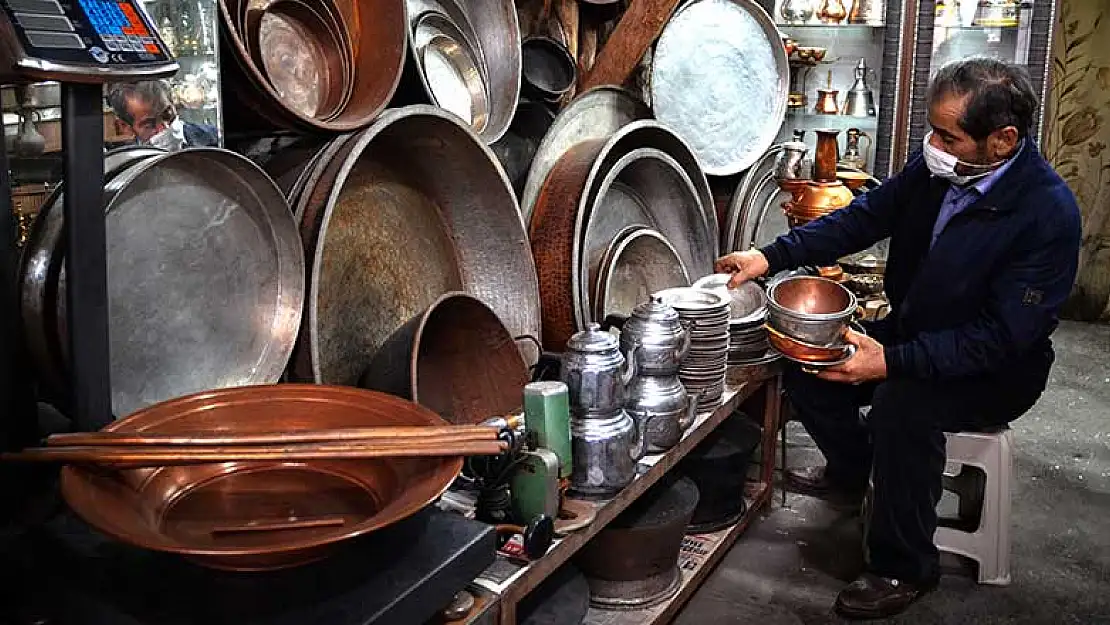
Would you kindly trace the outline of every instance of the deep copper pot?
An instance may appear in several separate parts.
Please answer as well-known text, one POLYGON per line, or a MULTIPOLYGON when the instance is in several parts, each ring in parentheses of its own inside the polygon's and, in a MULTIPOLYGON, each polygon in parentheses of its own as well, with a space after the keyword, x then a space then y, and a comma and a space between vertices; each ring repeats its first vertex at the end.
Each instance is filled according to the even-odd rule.
POLYGON ((528 371, 512 336, 493 312, 480 301, 463 293, 444 294, 424 312, 403 325, 381 347, 361 381, 361 386, 387 392, 416 402, 431 409, 451 423, 476 424, 492 416, 508 414, 521 408, 523 386, 528 383, 528 371))

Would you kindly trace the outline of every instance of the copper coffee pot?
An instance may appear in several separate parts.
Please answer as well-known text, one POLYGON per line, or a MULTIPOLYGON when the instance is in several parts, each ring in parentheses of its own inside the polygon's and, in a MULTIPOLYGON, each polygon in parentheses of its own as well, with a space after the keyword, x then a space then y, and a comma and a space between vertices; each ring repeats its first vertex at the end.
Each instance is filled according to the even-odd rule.
POLYGON ((817 89, 818 96, 814 111, 819 114, 827 114, 834 115, 839 113, 838 100, 839 91, 832 88, 832 71, 828 71, 827 85, 825 89, 817 89))
POLYGON ((802 225, 850 204, 854 197, 851 191, 837 178, 836 169, 838 147, 837 142, 838 130, 823 129, 815 131, 818 137, 814 160, 813 178, 804 185, 791 190, 795 197, 784 205, 790 226, 802 225))

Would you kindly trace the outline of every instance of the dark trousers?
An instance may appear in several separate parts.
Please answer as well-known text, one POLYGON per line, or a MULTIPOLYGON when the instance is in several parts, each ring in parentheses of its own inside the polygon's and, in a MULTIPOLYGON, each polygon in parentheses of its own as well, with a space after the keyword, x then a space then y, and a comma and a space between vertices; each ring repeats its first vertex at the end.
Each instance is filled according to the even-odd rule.
POLYGON ((856 386, 824 381, 795 367, 789 367, 784 375, 786 393, 798 417, 826 458, 826 477, 843 490, 863 492, 871 476, 874 488, 868 537, 869 568, 872 573, 909 582, 925 581, 939 575, 939 555, 933 541, 937 523, 936 507, 942 493, 942 477, 946 459, 944 432, 973 431, 1004 425, 1032 407, 1043 388, 1001 388, 978 381, 941 382, 910 379, 894 379, 856 386), (861 419, 859 407, 871 405, 866 421, 861 419))

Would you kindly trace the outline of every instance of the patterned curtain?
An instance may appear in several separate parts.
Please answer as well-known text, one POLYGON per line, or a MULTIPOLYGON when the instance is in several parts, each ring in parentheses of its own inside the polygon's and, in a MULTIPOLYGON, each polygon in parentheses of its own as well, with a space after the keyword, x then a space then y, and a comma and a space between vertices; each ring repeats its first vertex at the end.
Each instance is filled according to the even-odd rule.
POLYGON ((1078 281, 1063 314, 1071 319, 1110 322, 1110 149, 1110 64, 1110 3, 1105 0, 1060 0, 1053 51, 1052 88, 1047 105, 1049 127, 1044 141, 1046 156, 1075 193, 1083 215, 1083 234, 1078 281))

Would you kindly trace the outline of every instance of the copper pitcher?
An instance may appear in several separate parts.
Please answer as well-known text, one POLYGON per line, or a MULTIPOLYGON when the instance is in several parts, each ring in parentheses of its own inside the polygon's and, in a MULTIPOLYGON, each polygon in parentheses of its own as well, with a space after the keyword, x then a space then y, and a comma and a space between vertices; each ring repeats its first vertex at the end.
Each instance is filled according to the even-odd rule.
POLYGON ((815 130, 818 137, 814 160, 813 180, 793 191, 794 195, 791 201, 785 203, 784 208, 791 226, 800 225, 821 217, 851 203, 854 197, 851 191, 837 178, 836 169, 838 147, 837 138, 839 131, 827 129, 815 130))

